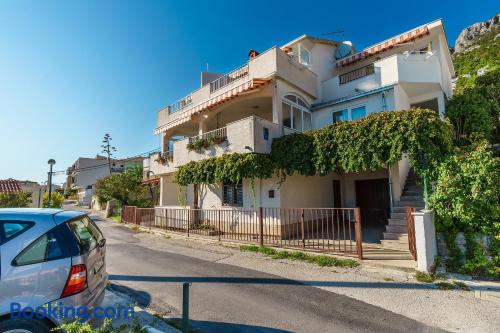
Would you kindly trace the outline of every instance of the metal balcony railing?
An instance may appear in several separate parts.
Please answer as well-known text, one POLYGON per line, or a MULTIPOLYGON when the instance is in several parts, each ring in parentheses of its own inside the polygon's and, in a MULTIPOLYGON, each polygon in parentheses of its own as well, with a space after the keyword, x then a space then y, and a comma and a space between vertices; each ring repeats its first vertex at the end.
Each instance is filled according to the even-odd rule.
POLYGON ((229 73, 211 82, 210 83, 210 93, 212 93, 233 82, 239 79, 248 75, 248 65, 246 64, 241 67, 236 69, 229 73))
POLYGON ((374 64, 371 64, 360 68, 341 75, 339 77, 339 84, 341 85, 372 74, 374 73, 374 64))
POLYGON ((227 127, 223 127, 218 129, 207 132, 200 135, 194 136, 189 138, 189 143, 191 143, 197 140, 204 140, 208 141, 213 140, 225 141, 227 138, 227 127))

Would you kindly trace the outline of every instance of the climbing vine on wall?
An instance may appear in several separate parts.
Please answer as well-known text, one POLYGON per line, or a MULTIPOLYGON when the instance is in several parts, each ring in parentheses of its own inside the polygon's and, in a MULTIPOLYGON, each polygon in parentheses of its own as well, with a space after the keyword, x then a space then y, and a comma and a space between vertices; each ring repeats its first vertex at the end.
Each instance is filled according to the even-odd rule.
POLYGON ((338 123, 324 128, 303 133, 296 133, 273 140, 271 155, 251 153, 240 154, 234 153, 189 163, 178 168, 175 181, 182 186, 190 184, 215 184, 224 182, 237 183, 246 178, 251 180, 270 178, 276 173, 280 175, 282 180, 288 175, 296 173, 307 176, 317 175, 325 175, 331 172, 357 172, 384 168, 400 160, 403 152, 408 153, 411 165, 420 173, 430 173, 449 152, 451 148, 451 126, 446 122, 442 121, 433 110, 417 110, 384 112, 376 113, 355 121, 338 123))
POLYGON ((189 184, 214 184, 226 182, 227 183, 238 183, 245 178, 250 180, 259 179, 272 178, 274 170, 273 163, 269 155, 250 153, 241 154, 233 153, 207 159, 196 162, 193 161, 178 168, 175 177, 176 182, 181 186, 185 186, 189 184))
POLYGON ((300 134, 289 135, 273 140, 272 153, 272 158, 277 168, 288 176, 296 172, 305 176, 317 174, 325 175, 331 172, 357 172, 384 168, 399 161, 404 151, 408 154, 410 163, 418 173, 427 173, 431 176, 439 162, 451 151, 451 126, 446 122, 441 120, 435 112, 430 110, 417 109, 406 111, 396 111, 375 113, 355 121, 341 122, 319 129, 300 134))

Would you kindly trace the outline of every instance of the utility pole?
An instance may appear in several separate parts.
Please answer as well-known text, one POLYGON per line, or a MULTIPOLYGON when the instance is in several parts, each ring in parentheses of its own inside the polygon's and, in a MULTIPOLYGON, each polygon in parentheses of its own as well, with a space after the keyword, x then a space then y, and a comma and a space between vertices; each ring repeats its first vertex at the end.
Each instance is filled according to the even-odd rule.
POLYGON ((103 138, 101 148, 102 146, 102 153, 108 154, 107 155, 107 157, 109 169, 109 173, 111 176, 111 157, 113 156, 113 152, 116 152, 116 148, 113 146, 111 146, 111 142, 112 138, 110 135, 111 134, 106 133, 103 138))
POLYGON ((49 159, 48 163, 50 166, 50 170, 48 174, 48 208, 52 207, 51 206, 51 195, 52 177, 52 171, 53 165, 57 162, 53 159, 49 159))

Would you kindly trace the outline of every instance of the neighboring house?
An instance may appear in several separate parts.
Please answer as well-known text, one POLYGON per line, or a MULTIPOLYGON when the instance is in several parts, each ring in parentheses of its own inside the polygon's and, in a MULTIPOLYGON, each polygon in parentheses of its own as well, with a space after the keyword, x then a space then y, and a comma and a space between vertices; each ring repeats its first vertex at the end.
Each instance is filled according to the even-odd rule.
MULTIPOLYGON (((42 203, 42 194, 46 191, 47 185, 41 185, 36 182, 25 180, 23 181, 10 178, 6 180, 0 180, 0 193, 4 192, 25 192, 31 194, 31 207, 40 207, 42 203)), ((55 191, 57 187, 53 184, 53 191, 55 191)))
POLYGON ((78 198, 78 204, 87 206, 91 204, 93 195, 95 190, 95 185, 98 180, 110 175, 110 173, 120 173, 136 167, 142 167, 144 157, 138 157, 123 159, 112 159, 110 163, 108 161, 106 157, 98 155, 94 158, 86 158, 82 157, 78 158, 72 166, 67 169, 67 179, 64 187, 74 188, 78 190, 77 194, 78 198))
MULTIPOLYGON (((354 120, 375 112, 421 107, 432 109, 444 116, 446 99, 451 97, 454 71, 442 21, 436 20, 356 52, 350 42, 339 42, 304 35, 280 47, 273 47, 262 53, 250 50, 248 62, 226 75, 202 73, 202 84, 200 88, 158 112, 157 124, 154 133, 161 136, 163 143, 162 152, 144 161, 145 173, 159 180, 161 185, 160 207, 179 207, 177 186, 174 182, 174 173, 177 167, 189 162, 229 153, 269 153, 273 139, 293 132, 321 128, 334 122, 354 120), (211 135, 223 138, 223 143, 199 152, 187 149, 188 143, 211 135)), ((382 239, 397 239, 406 232, 406 227, 387 225, 390 214, 391 196, 396 207, 403 199, 406 180, 410 173, 408 201, 418 207, 424 205, 415 187, 406 156, 402 156, 401 161, 389 169, 383 169, 373 172, 332 174, 321 177, 289 176, 281 186, 278 179, 264 179, 255 183, 255 207, 250 182, 244 179, 241 184, 220 184, 204 187, 203 194, 190 184, 187 189, 187 208, 210 208, 247 209, 261 207, 360 207, 364 230, 373 228, 372 240, 377 243, 382 239)), ((394 209, 392 220, 403 219, 404 209, 394 209)))
POLYGON ((22 192, 21 184, 17 180, 10 178, 5 180, 0 180, 0 193, 15 193, 22 192))

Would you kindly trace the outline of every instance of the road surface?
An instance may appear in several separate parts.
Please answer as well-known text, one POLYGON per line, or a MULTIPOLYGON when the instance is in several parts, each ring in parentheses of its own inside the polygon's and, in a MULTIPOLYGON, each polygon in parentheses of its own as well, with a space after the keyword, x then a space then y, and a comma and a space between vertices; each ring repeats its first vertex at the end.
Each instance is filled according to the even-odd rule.
POLYGON ((175 252, 175 247, 160 250, 148 247, 148 242, 137 236, 137 232, 119 224, 94 217, 107 239, 107 270, 110 276, 110 282, 117 285, 118 290, 129 293, 142 305, 148 305, 157 310, 169 312, 175 317, 180 316, 182 300, 182 281, 193 282, 190 291, 190 315, 192 326, 203 332, 268 332, 272 333, 289 332, 435 332, 439 330, 390 311, 345 296, 270 274, 209 260, 181 254, 175 252))

